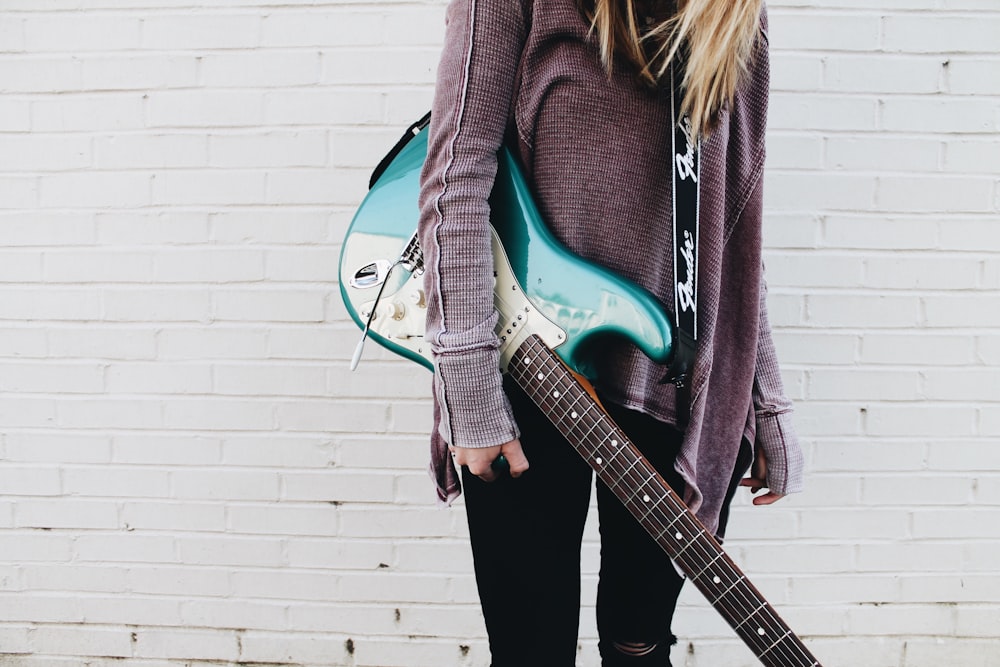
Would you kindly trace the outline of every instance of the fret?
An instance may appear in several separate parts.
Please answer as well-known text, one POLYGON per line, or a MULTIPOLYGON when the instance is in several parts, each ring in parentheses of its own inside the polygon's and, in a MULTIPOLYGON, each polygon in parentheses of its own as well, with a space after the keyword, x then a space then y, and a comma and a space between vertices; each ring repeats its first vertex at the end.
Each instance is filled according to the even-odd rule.
POLYGON ((653 538, 685 573, 766 667, 822 667, 721 548, 719 544, 614 423, 557 358, 536 336, 530 335, 511 356, 508 372, 519 384, 653 538))

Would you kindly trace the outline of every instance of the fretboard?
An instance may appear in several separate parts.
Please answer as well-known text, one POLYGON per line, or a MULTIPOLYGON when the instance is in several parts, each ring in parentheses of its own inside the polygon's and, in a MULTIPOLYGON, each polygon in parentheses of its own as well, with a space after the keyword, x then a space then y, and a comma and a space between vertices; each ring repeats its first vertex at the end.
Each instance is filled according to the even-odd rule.
POLYGON ((764 665, 771 667, 821 667, 819 663, 723 550, 717 541, 641 454, 621 430, 559 359, 537 336, 530 336, 512 355, 507 371, 519 384, 650 534, 731 626, 764 665))

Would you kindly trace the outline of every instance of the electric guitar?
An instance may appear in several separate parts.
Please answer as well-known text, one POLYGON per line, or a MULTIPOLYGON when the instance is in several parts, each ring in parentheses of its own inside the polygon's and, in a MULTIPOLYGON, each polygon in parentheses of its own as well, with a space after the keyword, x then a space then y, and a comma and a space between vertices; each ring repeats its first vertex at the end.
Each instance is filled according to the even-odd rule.
MULTIPOLYGON (((672 489, 649 464, 597 402, 584 376, 589 375, 588 351, 606 335, 624 336, 657 363, 668 363, 672 350, 672 323, 654 296, 636 285, 569 252, 551 235, 541 218, 514 157, 504 149, 500 151, 498 176, 491 198, 495 306, 500 315, 496 331, 500 339, 501 368, 519 384, 762 662, 767 667, 821 667, 818 662, 672 489)), ((432 369, 430 346, 423 339, 425 316, 422 255, 414 232, 418 218, 419 174, 427 152, 426 117, 414 125, 373 174, 370 191, 353 219, 343 246, 340 265, 341 293, 347 310, 366 335, 388 349, 432 369)), ((351 365, 356 366, 362 351, 360 344, 351 365)))

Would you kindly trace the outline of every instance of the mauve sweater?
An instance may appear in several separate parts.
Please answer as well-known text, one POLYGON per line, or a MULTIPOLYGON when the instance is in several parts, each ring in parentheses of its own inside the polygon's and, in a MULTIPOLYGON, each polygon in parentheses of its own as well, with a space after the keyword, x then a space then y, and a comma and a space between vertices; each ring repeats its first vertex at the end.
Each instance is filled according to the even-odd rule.
MULTIPOLYGON (((448 8, 445 46, 439 68, 420 196, 420 240, 425 253, 428 339, 435 355, 432 470, 441 500, 451 501, 459 492, 459 482, 446 446, 483 447, 501 444, 520 436, 500 378, 493 302, 488 200, 497 170, 496 152, 505 140, 518 152, 547 225, 573 252, 616 271, 653 292, 672 312, 674 280, 672 235, 671 114, 668 86, 655 90, 638 82, 625 65, 617 65, 610 78, 574 0, 453 0, 448 8)), ((698 348, 692 375, 692 397, 683 444, 675 466, 687 482, 685 501, 710 530, 719 531, 721 518, 743 438, 763 449, 768 459, 768 485, 773 492, 788 493, 802 489, 802 454, 791 423, 766 314, 761 254, 762 178, 768 85, 766 19, 763 15, 755 60, 733 103, 722 112, 717 128, 702 142, 698 292, 698 348)), ((604 346, 596 385, 604 399, 676 424, 674 386, 660 383, 666 371, 624 341, 604 346)))

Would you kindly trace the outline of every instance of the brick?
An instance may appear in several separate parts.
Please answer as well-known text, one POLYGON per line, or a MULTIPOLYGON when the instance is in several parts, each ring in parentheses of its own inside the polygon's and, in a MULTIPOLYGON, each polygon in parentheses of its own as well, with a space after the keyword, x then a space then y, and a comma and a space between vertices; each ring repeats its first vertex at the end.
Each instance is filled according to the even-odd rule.
POLYGON ((798 50, 871 51, 876 51, 880 45, 880 32, 879 17, 875 15, 824 14, 817 12, 806 14, 775 12, 769 16, 769 34, 772 46, 777 50, 798 50))
POLYGON ((963 256, 945 256, 938 254, 934 256, 874 257, 865 261, 865 284, 870 287, 892 289, 953 290, 971 289, 975 287, 980 273, 980 267, 963 256))
POLYGON ((210 399, 185 399, 172 400, 164 406, 164 424, 174 429, 215 430, 255 430, 272 428, 275 420, 270 410, 261 410, 262 402, 248 400, 244 401, 214 398, 210 399))
POLYGON ((867 365, 892 364, 911 364, 941 366, 971 364, 975 358, 975 342, 967 337, 932 333, 921 332, 910 333, 882 332, 866 332, 861 338, 861 361, 867 365))
POLYGON ((276 132, 245 134, 213 134, 208 137, 209 164, 214 167, 244 168, 251 167, 317 167, 327 165, 327 133, 319 131, 301 131, 299 132, 276 132))
POLYGON ((86 136, 63 136, 52 134, 0 134, 0 172, 22 172, 76 169, 91 167, 95 161, 91 138, 86 136))
POLYGON ((0 200, 0 209, 16 209, 37 208, 39 200, 39 183, 36 177, 6 177, 0 176, 0 192, 3 192, 3 196, 0 200))
POLYGON ((315 431, 344 433, 359 432, 384 432, 389 419, 389 410, 387 405, 366 401, 342 401, 335 403, 324 401, 304 401, 278 404, 276 408, 276 418, 279 429, 289 431, 315 431))
POLYGON ((171 500, 156 500, 141 497, 137 499, 128 499, 122 503, 121 517, 122 523, 126 530, 153 530, 223 532, 226 528, 225 506, 219 503, 197 502, 190 500, 179 502, 171 500))
POLYGON ((193 56, 156 55, 152 56, 139 55, 133 52, 126 55, 119 52, 109 56, 87 55, 79 59, 81 70, 81 86, 87 90, 140 90, 182 88, 190 88, 198 85, 198 59, 193 56))
POLYGON ((230 469, 208 469, 204 470, 188 470, 175 472, 172 477, 172 497, 182 499, 209 500, 242 500, 273 501, 279 499, 279 477, 273 473, 264 471, 230 469))
POLYGON ((921 320, 921 300, 913 296, 887 296, 877 292, 869 292, 850 296, 846 295, 810 295, 807 300, 807 320, 811 326, 836 328, 853 327, 906 328, 918 325, 921 320))
POLYGON ((200 72, 202 85, 217 89, 233 87, 238 88, 279 88, 285 86, 300 86, 318 83, 322 64, 320 54, 315 51, 284 51, 266 50, 252 51, 242 50, 237 52, 223 53, 211 53, 200 58, 200 72))
POLYGON ((337 534, 337 514, 332 506, 299 505, 290 503, 269 506, 257 505, 233 505, 227 509, 227 531, 236 534, 268 534, 316 536, 332 536, 337 534))
POLYGON ((222 127, 243 127, 260 125, 264 117, 264 95, 258 92, 237 90, 229 91, 208 90, 200 91, 152 91, 147 96, 149 126, 161 128, 222 127))
POLYGON ((110 567, 105 564, 95 565, 83 565, 64 563, 57 564, 30 564, 23 567, 22 573, 27 589, 38 591, 70 592, 124 593, 127 589, 126 572, 124 568, 110 567))
POLYGON ((129 630, 125 628, 115 628, 111 629, 91 627, 77 628, 54 626, 38 626, 31 631, 31 642, 36 650, 40 649, 46 653, 59 655, 110 656, 124 658, 132 656, 132 649, 129 630))
POLYGON ((255 47, 259 42, 261 17, 250 14, 231 14, 227 15, 192 13, 180 15, 152 15, 143 19, 142 46, 147 49, 177 51, 191 49, 238 49, 255 47))
POLYGON ((61 477, 59 469, 51 466, 31 465, 12 465, 5 462, 0 468, 0 486, 4 491, 4 495, 15 496, 55 496, 61 494, 61 477))
POLYGON ((824 143, 827 167, 855 171, 876 171, 933 172, 937 171, 941 160, 943 142, 933 139, 886 137, 847 138, 834 136, 827 139, 824 143))
POLYGON ((111 502, 82 500, 67 502, 61 499, 45 500, 25 500, 18 501, 15 514, 15 526, 19 528, 40 529, 116 529, 120 526, 117 505, 111 502))
POLYGON ((4 554, 4 559, 12 563, 29 562, 53 562, 57 563, 69 561, 74 547, 73 540, 65 534, 51 534, 35 531, 19 531, 9 530, 0 535, 0 553, 4 554))
POLYGON ((229 630, 180 630, 142 629, 136 633, 135 652, 136 657, 147 657, 176 659, 235 660, 239 658, 239 642, 236 632, 229 630))
MULTIPOLYGON (((101 136, 94 139, 94 163, 101 169, 134 169, 193 168, 208 166, 208 143, 205 135, 173 133, 174 134, 119 134, 108 136, 101 136)), ((137 216, 131 215, 128 219, 130 228, 140 226, 136 221, 137 216)), ((119 224, 115 229, 121 229, 123 225, 119 224)))
POLYGON ((914 176, 898 177, 886 176, 878 179, 875 209, 896 212, 940 212, 944 213, 967 212, 984 212, 993 210, 993 178, 949 177, 940 175, 935 177, 920 177, 914 176))
POLYGON ((201 537, 184 537, 178 538, 177 548, 178 560, 183 563, 196 563, 203 566, 275 567, 284 566, 283 540, 257 535, 251 537, 229 536, 220 534, 201 537))
MULTIPOLYGON (((354 634, 365 636, 374 633, 391 635, 401 630, 394 609, 384 606, 364 606, 340 604, 304 603, 296 605, 289 610, 292 626, 300 631, 354 634)), ((451 629, 452 625, 441 625, 438 630, 445 627, 451 629)))
POLYGON ((55 283, 140 283, 149 282, 153 275, 153 263, 151 254, 131 251, 111 251, 92 249, 83 251, 74 249, 69 251, 49 251, 42 254, 44 281, 55 283))
POLYGON ((962 173, 995 174, 1000 167, 1000 140, 975 138, 951 139, 945 143, 945 167, 949 172, 962 173))
POLYGON ((51 427, 55 425, 57 420, 57 405, 53 400, 45 398, 7 398, 0 403, 0 425, 6 430, 12 427, 51 427))
POLYGON ((154 567, 132 566, 127 571, 127 582, 130 591, 141 594, 178 595, 194 597, 223 597, 230 593, 229 576, 227 572, 221 569, 190 567, 154 567))
POLYGON ((296 211, 293 215, 286 211, 279 213, 262 210, 236 213, 230 212, 215 212, 211 217, 212 240, 221 243, 264 244, 278 243, 286 245, 307 245, 326 242, 330 237, 329 213, 325 211, 296 211))
POLYGON ((163 425, 162 407, 159 401, 153 400, 80 398, 76 400, 61 400, 57 407, 57 423, 64 428, 157 428, 163 425))
POLYGON ((65 52, 68 45, 72 45, 72 50, 83 51, 125 50, 138 48, 140 32, 143 23, 139 18, 105 13, 96 13, 85 15, 78 15, 37 13, 26 15, 24 23, 25 44, 27 49, 33 52, 43 52, 48 51, 65 52))
POLYGON ((64 491, 69 495, 78 495, 88 497, 119 497, 132 498, 137 497, 160 498, 169 496, 171 482, 169 473, 162 470, 113 466, 115 467, 67 468, 62 471, 64 491))
POLYGON ((299 628, 299 625, 290 625, 287 619, 293 608, 282 602, 274 603, 266 601, 256 601, 224 599, 189 599, 181 604, 182 623, 189 626, 206 628, 214 626, 219 627, 247 629, 276 630, 299 628))
POLYGON ((133 362, 108 364, 106 368, 107 392, 115 394, 201 394, 210 392, 212 384, 211 367, 203 364, 179 364, 165 365, 158 363, 143 363, 133 362))
POLYGON ((309 537, 289 541, 287 549, 288 565, 293 568, 332 570, 348 569, 353 570, 375 570, 391 566, 399 569, 394 554, 399 548, 388 540, 347 540, 336 538, 323 538, 309 537))
POLYGON ((878 103, 872 98, 857 96, 811 95, 805 100, 797 91, 794 95, 777 91, 771 97, 769 108, 769 126, 776 129, 789 130, 800 130, 844 131, 863 132, 876 130, 878 103))
POLYGON ((185 248, 156 253, 153 257, 153 272, 156 282, 181 283, 212 283, 257 282, 264 278, 264 252, 257 250, 229 249, 218 249, 206 250, 185 248))
POLYGON ((372 474, 341 470, 330 470, 318 472, 290 472, 282 474, 282 499, 292 501, 319 501, 339 503, 354 502, 377 503, 391 503, 394 496, 394 476, 387 474, 372 474))
POLYGON ((156 333, 150 329, 125 327, 121 328, 104 326, 98 327, 92 325, 85 329, 71 327, 49 328, 46 337, 48 354, 55 358, 73 358, 119 360, 131 360, 152 359, 156 353, 156 333))
POLYGON ((111 563, 170 563, 176 560, 176 544, 174 537, 130 533, 117 535, 109 534, 79 536, 75 541, 73 551, 75 559, 79 561, 95 561, 111 563))
POLYGON ((994 54, 996 50, 996 37, 1000 32, 1000 17, 984 15, 978 16, 941 16, 932 21, 925 15, 910 15, 898 14, 884 18, 884 46, 887 51, 894 52, 923 53, 981 53, 994 54))
POLYGON ((202 359, 259 359, 265 356, 267 347, 268 333, 264 328, 238 327, 214 324, 210 327, 185 328, 163 328, 157 333, 156 342, 159 358, 168 360, 175 359, 197 360, 202 359))
POLYGON ((325 302, 325 295, 323 291, 311 290, 263 289, 249 290, 231 289, 217 292, 213 297, 215 319, 229 321, 282 322, 320 322, 324 320, 325 302))
POLYGON ((121 287, 101 289, 104 321, 114 322, 205 322, 210 318, 212 294, 200 286, 184 289, 153 289, 147 286, 137 286, 134 290, 121 287))
POLYGON ((268 280, 272 282, 299 282, 326 283, 338 281, 339 272, 339 248, 329 247, 311 248, 269 249, 265 258, 265 272, 268 280))
POLYGON ((286 571, 285 570, 270 572, 266 578, 252 572, 237 572, 232 575, 233 595, 243 598, 315 601, 338 600, 337 590, 340 584, 339 576, 332 576, 328 573, 286 571))
POLYGON ((994 107, 988 99, 977 99, 958 97, 945 101, 935 96, 911 98, 888 98, 881 101, 881 129, 890 132, 947 133, 952 134, 977 134, 995 132, 998 124, 994 107), (961 123, 956 123, 956 118, 962 118, 961 123))
POLYGON ((0 391, 25 394, 40 393, 100 393, 104 387, 104 368, 100 365, 87 362, 81 363, 48 363, 44 364, 0 363, 0 391))
MULTIPOLYGON (((316 90, 285 90, 268 92, 265 98, 264 121, 267 125, 295 125, 327 127, 341 125, 373 125, 385 122, 385 95, 369 91, 345 89, 316 90)), ((414 113, 411 107, 408 115, 409 121, 401 120, 395 123, 400 133, 419 116, 411 118, 414 113)), ((423 108, 429 105, 423 105, 415 108, 423 108)))
MULTIPOLYGON (((44 97, 34 99, 31 103, 31 131, 36 132, 89 132, 139 130, 146 127, 144 115, 144 100, 142 95, 136 92, 44 97)), ((62 174, 61 180, 85 179, 89 176, 94 180, 92 175, 62 174)), ((125 198, 129 197, 129 192, 104 192, 105 196, 116 194, 125 198)), ((129 174, 129 179, 138 180, 142 174, 129 174)), ((79 196, 85 196, 87 191, 80 191, 79 196)), ((101 193, 92 193, 95 198, 101 193)), ((104 187, 115 187, 109 183, 104 187)), ((120 183, 116 189, 122 189, 120 183)))
POLYGON ((113 213, 97 213, 96 218, 97 237, 101 243, 108 245, 170 245, 200 243, 208 241, 208 215, 204 213, 192 213, 173 211, 167 213, 147 214, 133 212, 117 214, 113 213))
POLYGON ((6 461, 41 463, 60 463, 64 464, 83 463, 106 463, 110 461, 110 438, 106 435, 55 433, 12 433, 5 436, 5 457, 6 461))
POLYGON ((402 48, 395 52, 401 57, 389 59, 378 56, 386 51, 357 48, 350 51, 335 49, 322 51, 323 69, 320 82, 324 84, 345 85, 390 85, 404 82, 408 85, 433 83, 440 55, 439 48, 402 48))
POLYGON ((258 395, 277 396, 306 396, 321 397, 326 395, 326 371, 323 367, 294 365, 276 365, 216 364, 213 369, 213 385, 215 392, 220 394, 254 396, 258 395))
MULTIPOLYGON (((322 47, 334 44, 341 46, 363 46, 371 44, 373 36, 381 34, 386 15, 385 11, 367 11, 362 8, 347 10, 334 7, 317 7, 308 11, 297 11, 293 9, 268 14, 262 21, 261 45, 268 47, 300 47, 307 46, 322 47)), ((400 8, 393 8, 393 14, 400 8)))
POLYGON ((324 468, 334 464, 334 445, 326 436, 294 435, 264 435, 246 434, 226 437, 222 443, 222 460, 226 465, 247 466, 252 467, 257 466, 283 468, 324 468))

